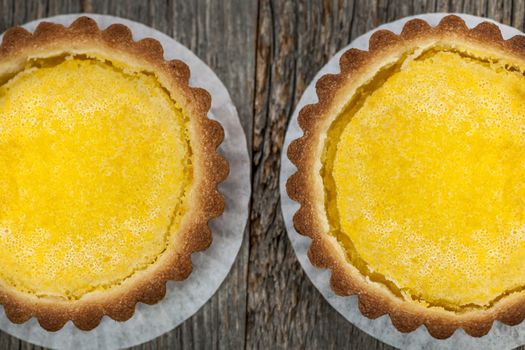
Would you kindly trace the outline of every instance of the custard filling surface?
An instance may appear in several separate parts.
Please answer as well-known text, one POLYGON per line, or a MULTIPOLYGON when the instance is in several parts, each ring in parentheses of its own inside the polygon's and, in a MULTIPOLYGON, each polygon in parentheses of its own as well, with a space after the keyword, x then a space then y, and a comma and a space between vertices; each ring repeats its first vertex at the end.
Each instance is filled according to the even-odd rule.
POLYGON ((437 50, 391 69, 388 76, 365 93, 339 116, 329 132, 337 141, 327 141, 322 173, 327 197, 327 212, 333 233, 345 248, 349 259, 371 279, 385 284, 401 297, 430 306, 438 306, 457 310, 473 307, 486 307, 502 296, 525 287, 525 111, 525 78, 519 70, 491 59, 483 60, 453 51, 437 50))
POLYGON ((122 68, 99 59, 68 57, 52 64, 30 64, 0 87, 0 282, 23 292, 45 297, 77 299, 88 292, 110 288, 150 265, 164 252, 185 211, 187 191, 192 179, 191 149, 188 137, 187 121, 181 109, 172 99, 153 74, 122 68))

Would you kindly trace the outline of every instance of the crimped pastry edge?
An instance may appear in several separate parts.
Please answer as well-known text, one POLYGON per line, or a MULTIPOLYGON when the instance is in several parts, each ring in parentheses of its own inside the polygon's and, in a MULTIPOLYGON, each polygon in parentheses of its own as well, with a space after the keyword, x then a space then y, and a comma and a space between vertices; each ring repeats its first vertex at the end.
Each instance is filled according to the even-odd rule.
POLYGON ((504 41, 497 25, 489 22, 483 22, 470 30, 459 16, 447 15, 435 28, 419 18, 407 22, 399 36, 387 30, 379 30, 370 37, 368 52, 351 48, 343 54, 340 60, 340 73, 323 75, 315 85, 319 102, 305 106, 299 113, 298 122, 303 132, 303 136, 293 141, 288 148, 288 157, 298 170, 287 180, 286 187, 289 197, 301 205, 293 217, 294 227, 299 233, 313 239, 307 255, 314 266, 331 270, 330 288, 340 296, 358 295, 360 313, 372 319, 388 314, 394 326, 401 332, 411 332, 424 324, 433 338, 444 339, 450 337, 457 329, 462 328, 471 336, 479 337, 487 334, 496 320, 509 325, 517 325, 525 319, 525 293, 514 293, 502 298, 489 308, 458 313, 435 307, 429 308, 403 300, 395 295, 382 284, 370 281, 346 259, 344 251, 335 238, 328 234, 328 220, 325 213, 323 184, 319 171, 321 167, 320 157, 324 147, 325 132, 356 89, 371 79, 378 69, 398 60, 400 55, 415 47, 430 47, 439 42, 492 53, 498 57, 503 57, 525 64, 525 36, 516 36, 504 41))
POLYGON ((193 154, 193 181, 188 193, 188 208, 172 241, 156 261, 144 270, 138 271, 118 285, 107 290, 88 293, 77 300, 70 301, 41 298, 20 291, 0 283, 0 301, 9 320, 15 323, 23 323, 35 316, 40 325, 48 331, 60 330, 69 319, 81 330, 90 330, 98 326, 103 316, 108 316, 117 321, 125 321, 132 317, 137 303, 155 304, 164 298, 166 291, 166 283, 170 280, 182 281, 190 275, 192 270, 191 254, 208 248, 213 240, 208 221, 222 214, 225 206, 223 196, 217 189, 219 183, 225 180, 229 172, 228 161, 216 152, 224 137, 224 131, 219 122, 208 119, 207 114, 211 106, 211 96, 205 89, 189 87, 190 69, 180 60, 165 61, 162 45, 156 40, 149 38, 134 42, 130 28, 121 24, 114 24, 101 31, 94 20, 88 17, 80 17, 68 27, 48 22, 40 23, 33 34, 18 26, 7 30, 0 45, 0 71, 16 70, 20 63, 31 57, 50 57, 60 54, 100 53, 102 57, 117 58, 125 62, 129 60, 155 74, 163 86, 182 107, 189 118, 190 142, 193 154))

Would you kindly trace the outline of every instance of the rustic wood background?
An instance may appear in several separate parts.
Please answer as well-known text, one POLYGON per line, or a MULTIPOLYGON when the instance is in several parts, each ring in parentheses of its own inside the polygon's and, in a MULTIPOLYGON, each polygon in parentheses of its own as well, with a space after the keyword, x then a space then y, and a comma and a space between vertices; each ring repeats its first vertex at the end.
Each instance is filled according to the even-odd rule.
MULTIPOLYGON (((160 1, 48 0, 0 0, 0 31, 39 18, 60 14, 80 12, 110 14, 138 21, 166 33, 191 49, 213 69, 226 85, 238 109, 252 155, 253 189, 251 212, 242 247, 234 267, 218 292, 198 313, 174 330, 135 349, 243 349, 272 349, 276 348, 323 349, 339 348, 362 349, 393 349, 351 325, 326 302, 304 274, 288 241, 280 209, 278 184, 281 150, 288 121, 303 91, 315 74, 335 52, 358 36, 383 23, 414 14, 432 12, 459 12, 488 17, 523 30, 525 18, 525 0, 440 1, 334 0, 302 0, 298 1, 270 0, 164 0, 160 1)), ((33 349, 37 347, 0 332, 0 349, 33 349)))

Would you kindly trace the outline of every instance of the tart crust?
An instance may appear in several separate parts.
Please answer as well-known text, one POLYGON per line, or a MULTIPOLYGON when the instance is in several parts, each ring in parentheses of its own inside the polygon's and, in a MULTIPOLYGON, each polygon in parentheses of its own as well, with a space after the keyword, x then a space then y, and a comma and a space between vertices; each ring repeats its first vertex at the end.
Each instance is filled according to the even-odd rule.
POLYGON ((329 232, 328 218, 325 210, 323 181, 320 172, 322 166, 321 161, 327 130, 354 93, 369 80, 383 67, 398 60, 405 53, 414 48, 429 48, 441 42, 453 48, 459 45, 470 50, 487 53, 525 65, 525 36, 516 36, 505 41, 495 23, 484 22, 472 29, 468 28, 462 19, 452 14, 443 18, 435 28, 422 20, 414 19, 407 22, 399 36, 387 30, 380 30, 374 33, 370 39, 368 52, 352 48, 343 54, 340 60, 341 73, 324 75, 315 85, 319 103, 305 106, 299 113, 298 122, 304 133, 302 137, 293 141, 288 148, 288 157, 297 168, 297 172, 289 178, 286 185, 289 197, 301 204, 293 219, 294 226, 299 233, 313 239, 307 255, 316 267, 331 269, 331 286, 335 293, 342 296, 357 295, 359 300, 359 308, 362 314, 372 319, 388 314, 394 326, 401 332, 411 332, 424 324, 433 337, 443 339, 451 336, 457 328, 463 328, 469 335, 478 337, 487 334, 495 320, 511 325, 516 325, 525 319, 525 293, 518 292, 500 296, 490 307, 456 312, 437 307, 428 307, 404 300, 396 295, 384 284, 372 281, 347 260, 343 248, 329 232))
POLYGON ((220 215, 224 210, 224 199, 217 189, 218 184, 227 178, 229 166, 225 158, 216 152, 224 137, 223 128, 218 122, 208 119, 207 114, 211 105, 211 96, 205 89, 189 87, 190 70, 186 64, 178 60, 166 61, 163 57, 163 49, 160 43, 153 39, 144 39, 137 42, 132 39, 131 31, 125 25, 115 24, 101 31, 95 21, 87 17, 81 17, 68 27, 43 21, 32 34, 19 26, 5 32, 0 48, 0 77, 7 77, 18 72, 29 58, 47 58, 65 54, 97 53, 106 58, 131 63, 155 75, 162 85, 185 111, 188 116, 189 137, 192 150, 193 180, 188 193, 188 206, 174 240, 154 263, 107 290, 88 293, 77 300, 67 300, 36 297, 0 283, 0 304, 4 306, 7 317, 14 323, 23 323, 35 316, 43 328, 50 331, 60 330, 69 319, 81 330, 90 330, 98 326, 103 316, 108 316, 117 321, 125 321, 132 317, 137 303, 155 304, 165 297, 167 280, 185 280, 192 271, 191 253, 208 249, 212 241, 211 229, 207 226, 209 220, 220 215))

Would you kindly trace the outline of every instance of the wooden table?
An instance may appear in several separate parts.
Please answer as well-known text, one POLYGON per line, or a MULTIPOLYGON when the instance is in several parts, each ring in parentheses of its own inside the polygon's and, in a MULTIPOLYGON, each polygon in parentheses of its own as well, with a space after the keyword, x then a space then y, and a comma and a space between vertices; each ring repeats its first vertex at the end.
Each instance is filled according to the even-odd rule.
MULTIPOLYGON (((340 348, 361 349, 391 349, 350 324, 329 305, 306 277, 297 261, 287 237, 280 209, 278 184, 281 149, 288 121, 303 91, 315 74, 335 52, 358 36, 383 23, 414 14, 432 12, 460 12, 488 17, 523 30, 525 18, 525 0, 446 1, 328 0, 324 1, 236 0, 165 0, 161 1, 47 0, 0 0, 0 31, 38 18, 68 13, 89 12, 114 15, 138 21, 166 33, 191 49, 213 69, 226 85, 238 109, 252 155, 253 189, 251 211, 243 245, 233 269, 217 293, 198 313, 174 330, 136 349, 212 349, 250 349, 297 348, 320 349, 340 348)), ((31 349, 36 347, 0 332, 0 349, 31 349)))

